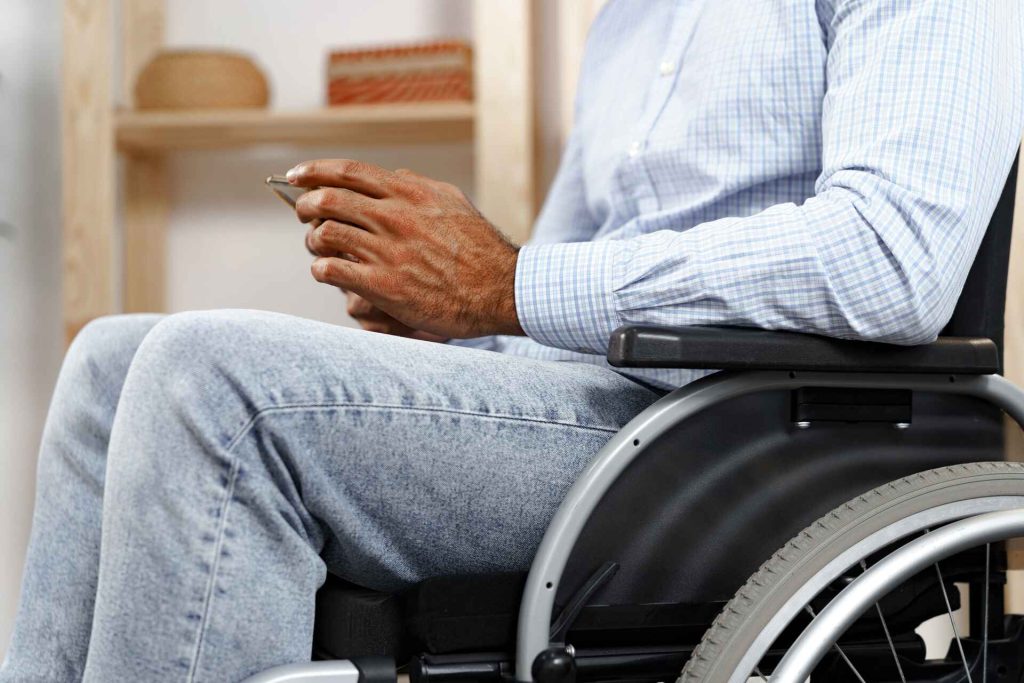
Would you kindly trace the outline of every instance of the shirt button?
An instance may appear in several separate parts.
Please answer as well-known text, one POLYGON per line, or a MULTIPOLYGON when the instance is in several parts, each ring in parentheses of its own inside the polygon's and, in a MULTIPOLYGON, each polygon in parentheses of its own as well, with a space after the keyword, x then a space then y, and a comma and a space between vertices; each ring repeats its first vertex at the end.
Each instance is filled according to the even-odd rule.
POLYGON ((642 143, 639 141, 635 141, 631 143, 629 148, 628 153, 631 158, 638 156, 642 149, 642 143))
POLYGON ((669 76, 675 72, 675 65, 672 61, 666 60, 662 61, 659 67, 659 72, 661 76, 669 76))

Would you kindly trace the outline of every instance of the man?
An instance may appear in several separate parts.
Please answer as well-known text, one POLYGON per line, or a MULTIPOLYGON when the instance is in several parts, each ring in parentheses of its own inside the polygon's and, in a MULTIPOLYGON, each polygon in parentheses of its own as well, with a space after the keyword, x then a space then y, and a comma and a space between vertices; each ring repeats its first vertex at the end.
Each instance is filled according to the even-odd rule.
POLYGON ((393 172, 349 160, 299 164, 288 177, 299 186, 320 187, 299 202, 317 280, 349 291, 351 313, 376 335, 268 313, 234 311, 106 318, 87 326, 70 349, 58 382, 40 453, 38 499, 16 632, 0 681, 117 680, 224 681, 309 655, 314 594, 328 570, 361 585, 390 590, 431 575, 525 568, 566 487, 607 439, 661 393, 698 376, 686 371, 613 372, 602 362, 609 333, 621 323, 742 325, 911 344, 932 340, 950 315, 1024 128, 1024 23, 1017 0, 613 0, 595 23, 581 75, 576 127, 530 245, 515 249, 455 188, 405 171, 393 172))

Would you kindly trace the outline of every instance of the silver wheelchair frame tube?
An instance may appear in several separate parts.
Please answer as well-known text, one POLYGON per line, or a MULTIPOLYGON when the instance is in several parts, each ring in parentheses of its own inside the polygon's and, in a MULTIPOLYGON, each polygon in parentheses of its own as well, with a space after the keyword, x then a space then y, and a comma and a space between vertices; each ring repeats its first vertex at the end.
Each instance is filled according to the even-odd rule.
POLYGON ((515 673, 517 681, 528 683, 532 681, 531 667, 536 657, 551 645, 549 638, 555 596, 568 559, 586 523, 602 498, 621 474, 649 443, 683 420, 715 404, 746 394, 779 389, 795 389, 807 386, 856 388, 904 389, 975 396, 1000 407, 1024 428, 1024 391, 1000 375, 921 374, 760 371, 718 373, 673 391, 636 416, 603 447, 576 481, 556 512, 546 531, 530 569, 521 603, 517 635, 515 673))
POLYGON ((359 669, 349 660, 337 660, 331 661, 309 662, 283 665, 266 670, 246 679, 243 683, 358 683, 360 679, 359 669))

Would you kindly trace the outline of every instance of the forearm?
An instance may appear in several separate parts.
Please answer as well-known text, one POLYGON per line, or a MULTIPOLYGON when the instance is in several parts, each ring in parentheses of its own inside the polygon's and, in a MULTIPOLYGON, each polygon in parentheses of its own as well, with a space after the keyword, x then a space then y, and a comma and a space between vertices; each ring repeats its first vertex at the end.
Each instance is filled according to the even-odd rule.
POLYGON ((527 334, 544 344, 594 353, 605 353, 610 332, 622 324, 733 325, 811 332, 830 336, 913 344, 932 339, 948 318, 974 254, 1000 182, 992 181, 993 191, 936 202, 859 170, 834 174, 817 195, 800 206, 789 204, 772 207, 751 217, 722 219, 677 232, 664 230, 628 240, 523 247, 517 277, 517 303, 520 321, 527 334))

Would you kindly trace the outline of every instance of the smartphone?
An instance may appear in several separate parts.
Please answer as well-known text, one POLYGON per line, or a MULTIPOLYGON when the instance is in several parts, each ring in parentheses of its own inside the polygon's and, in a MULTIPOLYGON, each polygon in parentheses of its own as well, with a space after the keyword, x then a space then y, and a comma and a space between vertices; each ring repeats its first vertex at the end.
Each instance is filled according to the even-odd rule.
POLYGON ((272 192, 294 209, 297 201, 299 197, 311 188, 300 187, 290 184, 285 176, 277 175, 273 175, 266 178, 265 183, 272 192))

